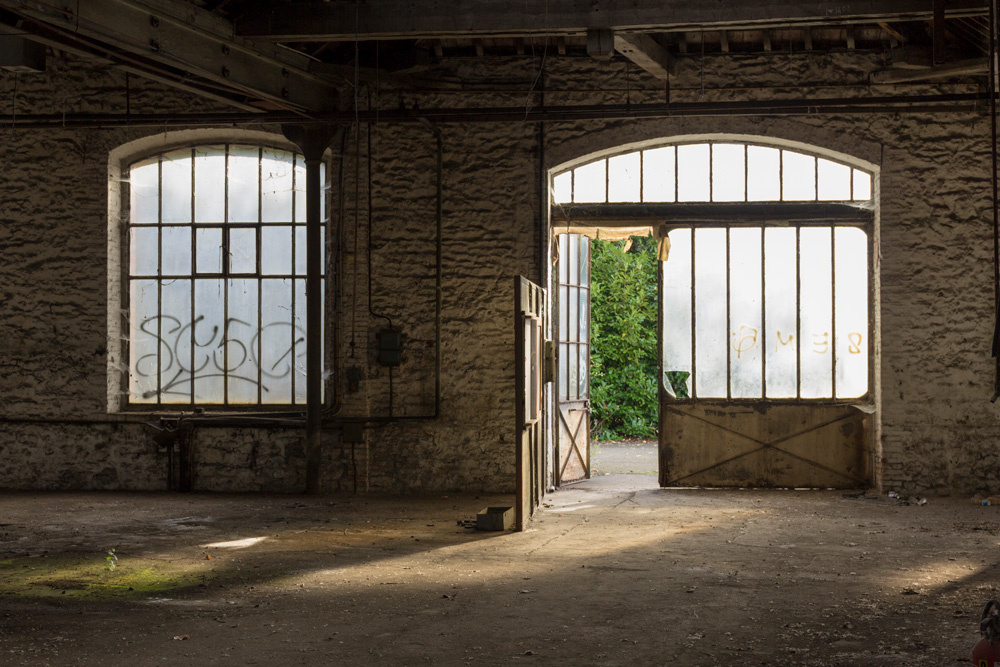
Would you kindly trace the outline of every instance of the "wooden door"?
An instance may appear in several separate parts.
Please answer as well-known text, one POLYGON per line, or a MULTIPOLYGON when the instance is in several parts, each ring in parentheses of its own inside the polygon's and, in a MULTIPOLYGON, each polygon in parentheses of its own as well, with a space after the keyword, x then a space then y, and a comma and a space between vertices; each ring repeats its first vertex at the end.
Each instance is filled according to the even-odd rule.
POLYGON ((544 352, 543 337, 543 321, 546 305, 546 291, 523 277, 516 277, 514 282, 515 300, 514 312, 516 396, 516 459, 517 491, 516 524, 517 530, 522 530, 539 504, 545 489, 545 451, 543 423, 542 370, 544 352))
POLYGON ((590 478, 590 411, 589 392, 590 342, 590 238, 574 234, 558 235, 558 318, 557 429, 557 483, 563 484, 590 478))

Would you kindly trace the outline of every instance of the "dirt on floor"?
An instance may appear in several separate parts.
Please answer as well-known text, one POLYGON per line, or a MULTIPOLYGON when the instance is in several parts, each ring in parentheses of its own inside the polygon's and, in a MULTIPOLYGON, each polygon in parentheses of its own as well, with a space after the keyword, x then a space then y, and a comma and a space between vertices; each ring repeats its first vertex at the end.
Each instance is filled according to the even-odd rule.
POLYGON ((965 498, 930 498, 925 505, 877 495, 828 491, 660 490, 649 475, 611 475, 550 493, 526 533, 484 533, 459 525, 484 507, 514 503, 504 496, 373 497, 127 494, 4 494, 0 500, 0 665, 504 665, 881 665, 934 666, 968 664, 983 604, 1000 595, 1000 507, 975 505, 965 498))

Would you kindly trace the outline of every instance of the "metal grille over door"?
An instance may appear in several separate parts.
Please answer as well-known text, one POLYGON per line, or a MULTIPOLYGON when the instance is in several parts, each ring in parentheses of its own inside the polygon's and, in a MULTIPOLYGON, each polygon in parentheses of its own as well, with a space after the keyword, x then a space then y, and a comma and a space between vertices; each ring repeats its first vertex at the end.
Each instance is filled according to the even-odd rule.
POLYGON ((589 376, 590 356, 590 239, 582 235, 565 234, 558 236, 558 334, 559 338, 558 359, 558 460, 558 482, 562 484, 588 478, 590 474, 589 440, 590 434, 589 376))

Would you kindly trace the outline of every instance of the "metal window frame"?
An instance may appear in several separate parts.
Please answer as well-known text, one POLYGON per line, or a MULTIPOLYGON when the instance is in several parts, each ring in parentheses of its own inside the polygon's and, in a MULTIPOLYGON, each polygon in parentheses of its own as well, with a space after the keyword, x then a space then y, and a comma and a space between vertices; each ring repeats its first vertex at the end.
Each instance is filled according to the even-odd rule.
MULTIPOLYGON (((123 174, 128 174, 133 166, 156 157, 157 163, 157 222, 134 224, 131 219, 131 184, 126 176, 122 183, 122 223, 119 227, 121 256, 120 293, 122 313, 128 313, 123 330, 121 360, 127 369, 120 374, 119 390, 125 397, 119 408, 121 412, 179 413, 203 408, 212 412, 299 412, 305 408, 305 399, 297 403, 294 362, 291 374, 290 403, 262 403, 262 365, 257 364, 257 401, 253 403, 229 403, 229 372, 223 374, 223 403, 195 401, 195 375, 190 376, 190 401, 163 403, 162 398, 162 376, 157 372, 157 402, 133 403, 130 389, 131 365, 131 285, 133 280, 154 280, 157 292, 157 313, 161 313, 163 280, 186 280, 189 284, 191 322, 195 319, 195 279, 219 279, 224 285, 223 341, 228 337, 229 282, 236 279, 257 281, 257 361, 262 361, 262 284, 264 280, 288 280, 291 284, 291 320, 294 326, 296 315, 296 284, 307 276, 296 272, 297 229, 305 227, 305 221, 297 221, 296 201, 297 169, 304 164, 304 157, 293 148, 265 142, 214 141, 171 145, 131 159, 121 167, 123 174), (200 148, 224 149, 225 163, 224 221, 199 225, 195 213, 195 164, 193 159, 200 148), (248 148, 257 150, 257 218, 255 222, 229 222, 229 154, 232 147, 248 148), (191 151, 191 223, 164 223, 162 219, 163 196, 163 156, 185 150, 191 151), (277 222, 263 222, 262 215, 264 186, 263 171, 264 152, 271 150, 291 154, 292 182, 290 219, 277 222), (291 227, 291 271, 287 274, 262 274, 262 235, 265 227, 291 227), (163 277, 163 229, 167 227, 183 227, 191 230, 190 274, 163 277), (152 228, 157 230, 157 275, 131 273, 131 237, 133 228, 152 228), (256 253, 254 273, 231 273, 229 263, 230 231, 235 228, 251 228, 255 229, 256 253), (222 272, 198 272, 196 264, 196 229, 219 228, 221 232, 222 272)), ((327 201, 327 219, 323 222, 327 245, 330 241, 330 207, 327 201)), ((195 329, 192 325, 189 366, 193 369, 195 350, 194 337, 195 329)), ((331 278, 328 257, 321 276, 325 284, 331 278)), ((228 345, 223 345, 224 366, 228 369, 228 345)), ((297 341, 293 325, 291 331, 291 350, 295 349, 297 341)), ((327 165, 324 190, 328 190, 331 168, 327 165)), ((329 367, 327 348, 324 340, 324 368, 329 367)), ((157 336, 162 339, 161 318, 157 317, 157 336)), ((328 400, 331 392, 325 391, 328 400)))

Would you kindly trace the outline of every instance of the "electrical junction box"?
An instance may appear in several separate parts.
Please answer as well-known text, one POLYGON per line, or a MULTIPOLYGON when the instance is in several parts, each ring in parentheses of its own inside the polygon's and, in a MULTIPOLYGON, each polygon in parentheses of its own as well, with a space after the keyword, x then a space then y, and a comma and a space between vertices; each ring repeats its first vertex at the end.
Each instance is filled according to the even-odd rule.
POLYGON ((378 353, 377 360, 380 365, 389 367, 401 365, 402 349, 402 335, 400 331, 392 329, 385 329, 377 333, 377 343, 378 353))

